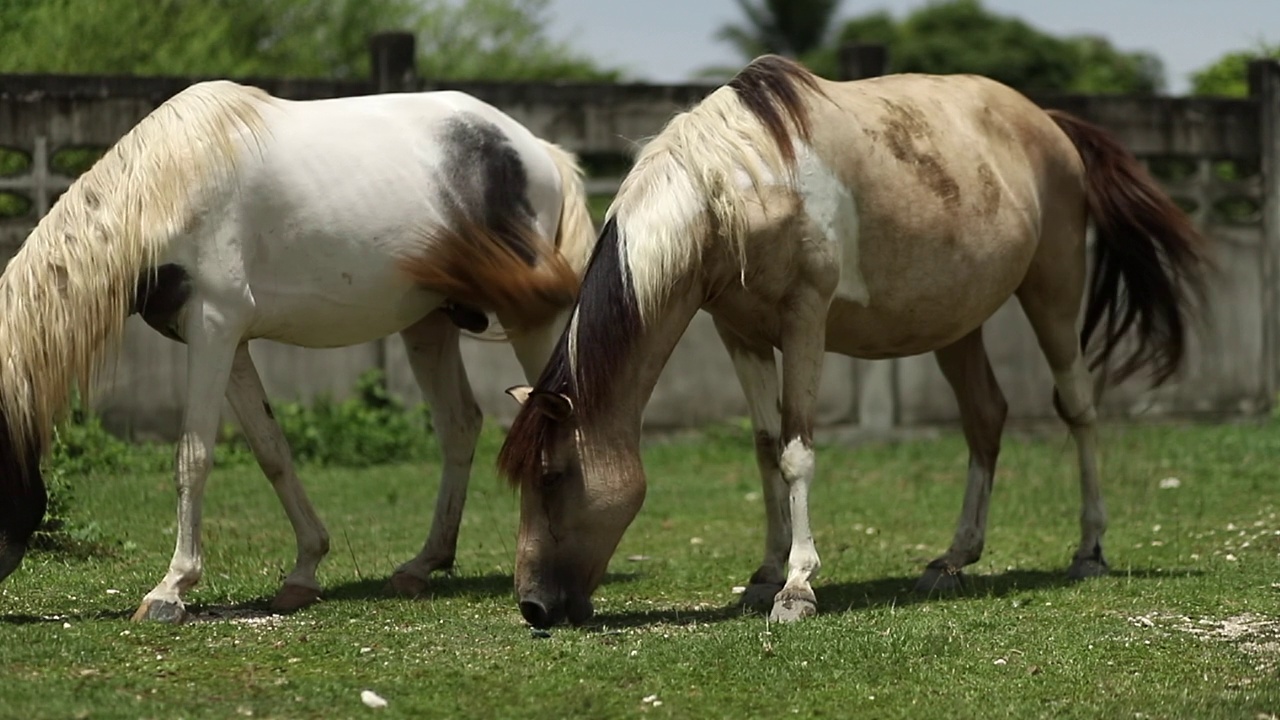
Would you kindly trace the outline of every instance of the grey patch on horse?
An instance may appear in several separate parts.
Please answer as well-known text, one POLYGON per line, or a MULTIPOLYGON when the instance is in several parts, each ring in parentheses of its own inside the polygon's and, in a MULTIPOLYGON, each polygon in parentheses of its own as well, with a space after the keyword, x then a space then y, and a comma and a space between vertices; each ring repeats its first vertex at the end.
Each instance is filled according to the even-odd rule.
POLYGON ((185 343, 177 327, 179 313, 188 301, 192 291, 191 277, 184 268, 176 264, 165 264, 149 271, 145 271, 139 276, 135 290, 134 303, 129 314, 139 313, 148 325, 170 339, 185 343))
POLYGON ((454 325, 465 331, 473 333, 482 333, 489 328, 489 318, 482 310, 466 305, 447 302, 440 309, 454 325))
MULTIPOLYGON (((485 225, 500 230, 516 225, 532 225, 537 217, 528 196, 528 175, 522 160, 506 135, 494 124, 472 113, 461 113, 446 122, 440 138, 446 153, 443 176, 446 180, 443 201, 466 217, 481 220, 485 225)), ((537 257, 534 248, 508 240, 519 234, 498 232, 498 236, 506 240, 510 249, 532 267, 537 257)))

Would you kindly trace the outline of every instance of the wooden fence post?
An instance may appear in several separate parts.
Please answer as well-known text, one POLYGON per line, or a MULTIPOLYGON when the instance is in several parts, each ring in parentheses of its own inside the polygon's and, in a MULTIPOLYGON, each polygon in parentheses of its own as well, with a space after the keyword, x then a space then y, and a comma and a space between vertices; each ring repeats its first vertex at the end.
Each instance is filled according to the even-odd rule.
POLYGON ((1262 211, 1263 238, 1262 277, 1263 359, 1263 385, 1266 396, 1264 407, 1269 408, 1274 404, 1280 380, 1280 280, 1280 60, 1255 60, 1248 65, 1250 97, 1258 103, 1261 156, 1260 168, 1263 180, 1262 211))
MULTIPOLYGON (((857 394, 857 420, 860 428, 875 431, 888 431, 898 423, 897 361, 892 359, 881 360, 859 361, 855 364, 854 384, 857 394)), ((845 43, 838 48, 838 80, 858 80, 884 75, 887 69, 887 50, 884 45, 853 43, 845 43)))
POLYGON ((369 40, 372 79, 375 91, 379 93, 410 91, 416 89, 417 82, 416 61, 416 40, 414 34, 407 32, 398 31, 373 34, 369 40))
POLYGON ((888 61, 887 48, 883 45, 851 42, 843 44, 839 47, 837 52, 840 80, 855 80, 880 76, 886 74, 888 61))
MULTIPOLYGON (((400 31, 374 33, 369 39, 371 66, 371 80, 376 93, 410 92, 419 89, 416 67, 416 39, 413 33, 400 31)), ((384 382, 390 387, 391 383, 388 350, 389 338, 383 338, 373 342, 374 365, 383 375, 384 382)))

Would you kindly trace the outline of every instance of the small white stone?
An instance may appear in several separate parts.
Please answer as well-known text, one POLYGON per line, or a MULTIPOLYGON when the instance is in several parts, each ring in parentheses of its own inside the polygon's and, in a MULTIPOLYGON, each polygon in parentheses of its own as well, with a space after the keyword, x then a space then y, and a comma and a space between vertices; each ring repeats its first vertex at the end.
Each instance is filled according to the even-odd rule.
POLYGON ((997 658, 994 662, 994 664, 999 666, 1006 665, 1007 663, 1006 659, 1002 658, 997 658))
POLYGON ((374 692, 369 690, 363 690, 360 696, 363 703, 368 707, 378 709, 387 707, 388 704, 386 700, 374 692))
POLYGON ((1161 489, 1175 489, 1180 487, 1181 483, 1180 479, 1173 477, 1168 477, 1159 481, 1158 486, 1161 489))

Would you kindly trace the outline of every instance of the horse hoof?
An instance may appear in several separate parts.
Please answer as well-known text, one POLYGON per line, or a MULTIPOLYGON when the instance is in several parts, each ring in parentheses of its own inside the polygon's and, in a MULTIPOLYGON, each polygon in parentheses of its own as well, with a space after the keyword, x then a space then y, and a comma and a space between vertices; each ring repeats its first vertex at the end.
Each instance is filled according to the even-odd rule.
POLYGON ((788 592, 784 590, 777 595, 770 614, 770 622, 786 624, 797 621, 817 615, 816 599, 811 592, 788 592))
POLYGON ((966 578, 960 570, 946 567, 927 567, 915 586, 916 592, 925 594, 957 592, 965 586, 966 578))
POLYGON ((1076 558, 1071 565, 1068 571, 1068 579, 1073 580, 1082 580, 1092 578, 1105 576, 1109 573, 1109 569, 1104 559, 1092 557, 1087 558, 1076 558))
POLYGON ((783 588, 783 584, 765 583, 754 583, 747 586, 740 599, 740 606, 759 612, 766 612, 772 607, 776 596, 783 588))
POLYGON ((273 612, 292 612, 312 604, 320 599, 320 590, 298 585, 284 584, 269 604, 273 612))
POLYGON ((144 600, 131 618, 136 622, 156 622, 168 624, 180 624, 188 618, 188 614, 183 604, 179 601, 155 600, 144 600))
POLYGON ((429 584, 427 580, 405 572, 394 572, 391 578, 389 584, 393 592, 397 595, 408 598, 416 598, 426 594, 428 590, 429 584))

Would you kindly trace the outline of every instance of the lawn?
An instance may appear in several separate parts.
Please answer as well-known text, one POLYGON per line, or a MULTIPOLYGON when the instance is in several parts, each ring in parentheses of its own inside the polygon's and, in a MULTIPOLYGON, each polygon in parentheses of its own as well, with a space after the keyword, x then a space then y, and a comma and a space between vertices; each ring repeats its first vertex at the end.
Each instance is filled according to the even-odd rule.
POLYGON ((1006 439, 991 512, 987 551, 960 597, 920 598, 911 591, 918 570, 947 544, 962 497, 966 452, 959 436, 856 448, 822 447, 812 505, 823 574, 815 584, 821 615, 803 623, 779 627, 736 609, 733 591, 756 568, 762 543, 762 504, 747 431, 728 427, 646 447, 649 498, 615 557, 591 628, 557 628, 549 639, 533 638, 516 610, 510 587, 518 500, 490 469, 501 435, 489 429, 479 452, 454 576, 438 579, 432 596, 415 600, 392 598, 383 589, 393 566, 415 553, 426 533, 437 480, 433 464, 356 470, 306 469, 303 478, 333 537, 333 551, 321 570, 327 600, 288 617, 260 612, 293 556, 292 534, 266 481, 251 466, 218 469, 210 481, 205 522, 206 576, 188 598, 199 620, 177 627, 130 623, 127 616, 167 566, 174 530, 172 487, 167 474, 84 478, 74 513, 101 526, 113 550, 90 559, 38 553, 0 587, 0 712, 3 718, 713 717, 903 717, 1258 718, 1280 713, 1280 424, 1105 429, 1103 467, 1111 524, 1106 545, 1112 576, 1072 585, 1062 579, 1077 538, 1078 493, 1073 449, 1066 434, 1006 439), (384 697, 388 707, 371 710, 360 701, 363 689, 384 697))

